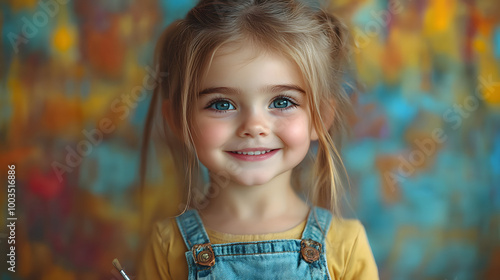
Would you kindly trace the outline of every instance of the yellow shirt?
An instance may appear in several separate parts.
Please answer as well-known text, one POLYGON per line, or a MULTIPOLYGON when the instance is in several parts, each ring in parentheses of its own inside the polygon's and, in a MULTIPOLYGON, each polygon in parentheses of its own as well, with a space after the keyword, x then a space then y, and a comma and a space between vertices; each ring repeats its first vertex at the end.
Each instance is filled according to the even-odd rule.
MULTIPOLYGON (((367 279, 371 280, 379 278, 377 268, 366 235, 364 228, 358 220, 337 220, 333 219, 326 237, 326 255, 329 272, 332 279, 367 279)), ((149 279, 188 279, 188 268, 185 253, 187 249, 175 219, 168 219, 162 222, 157 223, 145 253, 138 275, 138 280, 149 279)), ((207 229, 207 233, 212 244, 217 244, 239 242, 248 242, 279 239, 301 239, 302 233, 306 225, 306 220, 293 228, 284 232, 255 235, 237 235, 222 233, 207 229)))

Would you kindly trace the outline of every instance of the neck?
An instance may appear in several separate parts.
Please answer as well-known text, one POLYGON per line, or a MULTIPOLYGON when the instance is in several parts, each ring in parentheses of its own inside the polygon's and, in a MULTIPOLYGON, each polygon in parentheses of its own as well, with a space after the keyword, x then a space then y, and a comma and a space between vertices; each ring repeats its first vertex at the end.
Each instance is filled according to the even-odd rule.
POLYGON ((290 183, 291 170, 276 177, 271 181, 265 184, 252 186, 246 186, 238 184, 234 182, 229 182, 222 187, 216 186, 209 201, 208 206, 199 210, 207 226, 213 229, 228 232, 235 232, 238 230, 233 230, 234 225, 250 225, 258 229, 260 223, 262 228, 256 231, 266 231, 270 224, 280 221, 281 225, 271 231, 279 231, 292 227, 304 219, 307 215, 308 211, 308 207, 298 196, 293 189, 290 183))

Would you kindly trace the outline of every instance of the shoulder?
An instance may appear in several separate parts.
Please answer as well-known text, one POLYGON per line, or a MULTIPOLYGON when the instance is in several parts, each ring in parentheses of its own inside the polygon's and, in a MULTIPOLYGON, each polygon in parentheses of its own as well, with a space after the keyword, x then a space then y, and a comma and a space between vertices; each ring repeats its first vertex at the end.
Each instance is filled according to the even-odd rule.
MULTIPOLYGON (((330 227, 326 236, 327 253, 331 255, 332 254, 336 254, 335 258, 338 258, 346 263, 354 248, 360 240, 363 241, 366 239, 366 235, 365 230, 363 226, 360 221, 356 220, 351 220, 339 219, 333 218, 331 222, 330 227)), ((367 242, 364 244, 369 246, 367 242)))
POLYGON ((163 243, 170 241, 177 236, 180 236, 180 233, 175 218, 168 218, 161 221, 156 222, 154 226, 153 227, 153 236, 155 236, 163 243))
POLYGON ((365 231, 364 227, 359 220, 350 219, 346 219, 332 218, 329 230, 327 234, 327 240, 332 241, 346 243, 353 243, 359 235, 364 233, 365 231))
POLYGON ((154 224, 149 241, 144 252, 139 271, 139 279, 187 279, 186 270, 187 272, 187 263, 184 254, 187 250, 176 222, 175 218, 169 218, 154 224))
POLYGON ((180 255, 184 256, 184 252, 188 250, 187 249, 179 229, 175 218, 169 218, 158 222, 154 225, 153 230, 151 237, 152 239, 152 243, 159 247, 164 254, 168 257, 174 256, 177 257, 180 255))
POLYGON ((367 238, 364 226, 358 220, 344 219, 336 219, 332 219, 330 227, 326 237, 326 252, 329 269, 331 274, 338 276, 343 279, 378 279, 378 273, 374 258, 367 238))

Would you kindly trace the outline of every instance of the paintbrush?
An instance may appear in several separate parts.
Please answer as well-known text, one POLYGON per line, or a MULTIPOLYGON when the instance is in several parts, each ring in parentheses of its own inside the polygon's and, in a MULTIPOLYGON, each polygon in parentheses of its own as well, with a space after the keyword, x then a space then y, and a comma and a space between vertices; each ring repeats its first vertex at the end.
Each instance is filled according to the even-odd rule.
POLYGON ((119 271, 123 278, 123 279, 127 280, 131 280, 130 279, 125 272, 117 259, 115 258, 112 263, 113 263, 114 267, 119 271))

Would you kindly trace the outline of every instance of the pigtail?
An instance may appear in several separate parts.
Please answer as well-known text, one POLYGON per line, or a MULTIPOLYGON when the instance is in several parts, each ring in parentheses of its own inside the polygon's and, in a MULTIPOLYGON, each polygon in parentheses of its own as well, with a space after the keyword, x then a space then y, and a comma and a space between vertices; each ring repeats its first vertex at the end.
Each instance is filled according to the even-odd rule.
MULTIPOLYGON (((139 207, 141 227, 144 232, 147 232, 149 229, 146 224, 146 216, 144 204, 147 172, 148 153, 149 153, 150 144, 153 132, 153 125, 158 113, 158 108, 161 102, 161 90, 162 86, 161 75, 154 77, 155 84, 146 117, 143 134, 142 135, 142 140, 140 152, 139 186, 139 207)), ((158 40, 155 49, 153 60, 155 63, 154 67, 158 70, 161 64, 159 61, 160 59, 160 52, 163 48, 168 32, 167 28, 162 34, 158 40)))
MULTIPOLYGON (((155 85, 152 96, 147 113, 146 118, 143 134, 141 147, 140 160, 140 171, 139 175, 140 189, 140 199, 142 204, 143 196, 143 190, 145 186, 145 182, 147 173, 147 163, 149 147, 150 142, 152 133, 153 123, 154 122, 158 107, 161 102, 161 95, 162 83, 161 78, 158 74, 155 78, 155 85)), ((166 29, 161 35, 156 45, 154 55, 155 68, 161 71, 161 51, 165 43, 166 38, 168 38, 169 29, 166 29)))
POLYGON ((347 173, 340 154, 342 138, 348 131, 346 124, 348 115, 352 114, 352 108, 350 100, 345 90, 346 85, 342 83, 347 75, 350 39, 347 28, 338 18, 323 10, 317 12, 316 18, 322 28, 322 32, 326 40, 329 65, 325 72, 330 73, 325 92, 316 101, 314 105, 320 109, 317 118, 313 118, 313 123, 318 131, 318 148, 314 165, 312 196, 312 200, 318 205, 331 210, 335 217, 341 217, 340 199, 344 193, 344 185, 350 185, 347 173))
MULTIPOLYGON (((176 21, 167 27, 162 33, 159 38, 155 48, 154 57, 156 77, 154 77, 155 81, 155 86, 152 95, 147 114, 142 138, 140 158, 139 187, 139 200, 140 214, 142 223, 147 222, 144 203, 147 173, 148 157, 151 144, 157 141, 167 145, 171 156, 176 159, 176 167, 179 174, 189 174, 188 164, 185 159, 186 150, 180 139, 176 136, 182 128, 180 119, 175 112, 171 112, 171 108, 164 108, 163 103, 166 99, 175 103, 180 96, 172 93, 182 85, 179 81, 182 76, 182 57, 175 54, 183 40, 179 39, 183 34, 183 26, 182 21, 176 21)), ((184 178, 180 178, 182 182, 189 181, 184 178)), ((147 229, 149 228, 143 223, 142 228, 147 229)), ((182 214, 187 208, 187 204, 185 204, 182 214)), ((190 194, 189 189, 187 193, 188 201, 190 194)))

